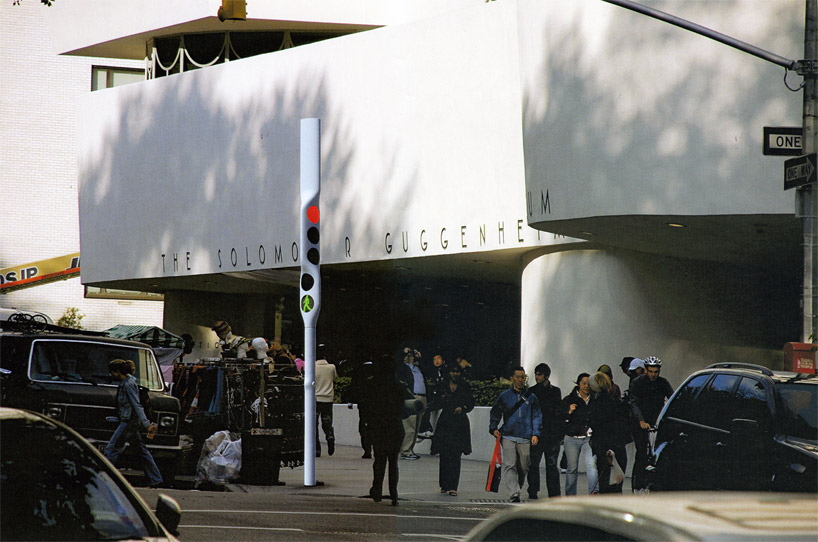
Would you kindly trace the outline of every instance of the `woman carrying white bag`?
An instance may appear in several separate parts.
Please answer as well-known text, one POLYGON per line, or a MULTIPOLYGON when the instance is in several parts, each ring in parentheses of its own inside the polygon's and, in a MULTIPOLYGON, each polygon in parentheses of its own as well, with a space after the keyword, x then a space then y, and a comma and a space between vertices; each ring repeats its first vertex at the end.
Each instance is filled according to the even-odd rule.
POLYGON ((621 493, 625 476, 621 464, 626 461, 625 438, 619 418, 622 414, 621 404, 609 393, 611 386, 611 379, 604 372, 598 372, 590 377, 589 382, 593 395, 589 403, 591 436, 590 447, 597 460, 599 493, 621 493))

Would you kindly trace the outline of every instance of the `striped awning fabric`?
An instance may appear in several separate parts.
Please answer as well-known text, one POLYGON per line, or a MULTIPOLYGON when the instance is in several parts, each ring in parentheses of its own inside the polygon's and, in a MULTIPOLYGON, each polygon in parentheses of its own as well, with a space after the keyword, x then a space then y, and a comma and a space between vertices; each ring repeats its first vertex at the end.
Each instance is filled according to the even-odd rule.
POLYGON ((137 341, 145 343, 155 348, 159 347, 164 348, 184 348, 184 340, 180 337, 164 329, 154 326, 124 325, 117 325, 105 331, 107 335, 112 337, 137 341))

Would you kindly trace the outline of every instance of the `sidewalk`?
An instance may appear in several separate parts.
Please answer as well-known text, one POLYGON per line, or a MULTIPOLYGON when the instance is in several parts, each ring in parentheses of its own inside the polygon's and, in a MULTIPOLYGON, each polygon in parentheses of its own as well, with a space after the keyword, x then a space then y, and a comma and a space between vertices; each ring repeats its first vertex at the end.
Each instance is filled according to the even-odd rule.
MULTIPOLYGON (((330 496, 367 497, 372 479, 372 459, 361 459, 362 451, 360 447, 346 446, 337 446, 334 456, 326 456, 326 447, 322 446, 323 455, 315 460, 315 479, 324 485, 304 486, 304 467, 280 469, 279 480, 285 482, 285 486, 262 486, 243 483, 226 485, 227 491, 252 493, 256 492, 269 493, 305 492, 330 496)), ((457 498, 439 492, 438 478, 439 460, 437 456, 422 454, 420 460, 399 460, 399 494, 402 500, 410 500, 432 502, 445 502, 498 503, 507 502, 509 494, 502 485, 499 493, 486 492, 485 487, 488 465, 486 461, 471 460, 466 455, 462 461, 460 482, 457 498)), ((578 484, 579 491, 588 490, 585 473, 580 473, 578 484)), ((625 481, 624 492, 630 492, 630 478, 625 481)), ((543 487, 540 493, 540 501, 548 496, 543 487)), ((384 493, 388 495, 388 484, 384 480, 384 493)), ((525 487, 521 495, 527 501, 525 487)), ((544 487, 544 470, 540 476, 544 487)), ((561 483, 564 487, 564 477, 561 473, 561 483)))

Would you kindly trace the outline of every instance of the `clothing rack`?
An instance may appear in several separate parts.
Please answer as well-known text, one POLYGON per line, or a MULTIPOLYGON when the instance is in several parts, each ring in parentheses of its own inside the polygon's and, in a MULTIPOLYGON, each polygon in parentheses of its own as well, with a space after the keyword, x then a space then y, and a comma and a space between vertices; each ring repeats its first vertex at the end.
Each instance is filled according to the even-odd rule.
POLYGON ((271 360, 228 358, 203 358, 189 361, 185 359, 174 364, 174 378, 178 376, 188 385, 196 386, 196 390, 182 389, 177 396, 189 405, 192 393, 198 398, 198 407, 189 409, 191 418, 203 415, 222 420, 223 428, 238 433, 260 429, 280 430, 284 440, 281 458, 282 466, 295 467, 303 463, 303 378, 299 375, 289 375, 284 371, 269 372, 275 362, 271 360), (202 370, 195 378, 191 376, 202 370), (193 385, 187 380, 195 380, 193 385), (259 404, 254 408, 256 400, 259 404))

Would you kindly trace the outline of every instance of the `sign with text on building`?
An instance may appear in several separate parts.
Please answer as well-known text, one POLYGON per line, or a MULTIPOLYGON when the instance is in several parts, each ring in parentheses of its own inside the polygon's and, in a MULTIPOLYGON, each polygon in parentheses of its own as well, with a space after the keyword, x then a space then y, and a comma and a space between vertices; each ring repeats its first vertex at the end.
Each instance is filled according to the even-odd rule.
POLYGON ((803 154, 803 138, 802 127, 764 127, 763 150, 763 155, 795 156, 799 156, 803 154))
POLYGON ((0 294, 23 288, 75 277, 80 274, 80 252, 21 265, 0 269, 0 294))
POLYGON ((784 180, 784 188, 785 190, 816 182, 816 153, 805 155, 785 161, 784 180))

